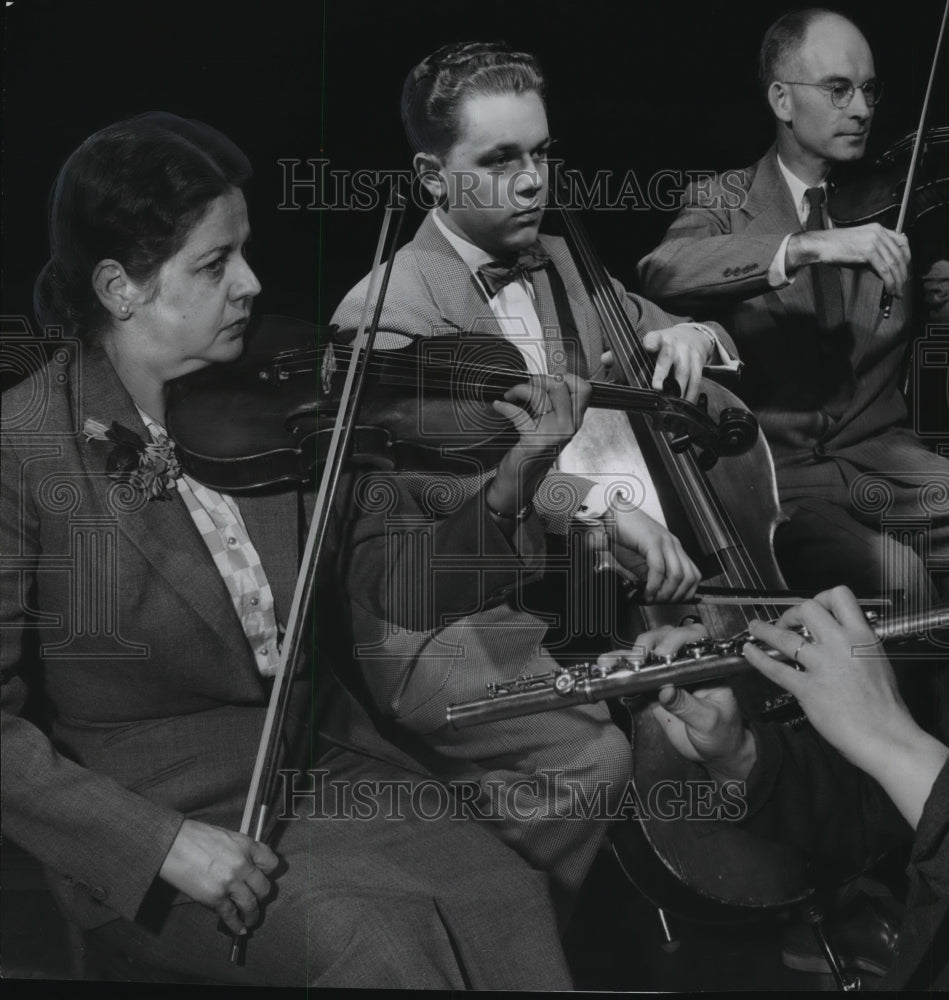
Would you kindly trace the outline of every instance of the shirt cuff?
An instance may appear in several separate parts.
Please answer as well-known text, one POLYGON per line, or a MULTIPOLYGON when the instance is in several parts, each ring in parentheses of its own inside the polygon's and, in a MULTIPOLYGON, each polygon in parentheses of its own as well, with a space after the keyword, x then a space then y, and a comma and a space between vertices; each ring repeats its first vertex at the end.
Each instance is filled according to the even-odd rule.
POLYGON ((793 283, 793 278, 788 278, 785 268, 787 247, 792 234, 788 234, 781 243, 772 261, 768 271, 768 283, 773 288, 778 288, 793 283))
POLYGON ((605 484, 595 483, 591 488, 574 514, 574 519, 585 524, 595 524, 601 521, 609 506, 606 495, 605 484))
POLYGON ((600 523, 611 508, 611 499, 617 500, 620 509, 636 509, 631 506, 634 502, 641 504, 642 496, 637 502, 634 486, 616 482, 611 476, 608 481, 595 482, 574 514, 574 520, 591 525, 600 523))
POLYGON ((735 371, 740 368, 741 362, 730 354, 721 342, 717 335, 711 328, 699 323, 691 323, 693 327, 709 337, 713 345, 713 350, 704 367, 735 371))

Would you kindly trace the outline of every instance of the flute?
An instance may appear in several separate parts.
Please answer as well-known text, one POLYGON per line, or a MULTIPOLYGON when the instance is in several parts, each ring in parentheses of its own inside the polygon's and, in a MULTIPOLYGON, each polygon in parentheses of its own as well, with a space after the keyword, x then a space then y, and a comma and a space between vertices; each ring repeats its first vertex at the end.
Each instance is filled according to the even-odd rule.
MULTIPOLYGON (((665 684, 688 685, 733 675, 753 668, 742 655, 743 646, 750 641, 778 661, 796 665, 776 650, 757 641, 745 630, 729 638, 719 639, 708 638, 689 642, 676 656, 628 656, 620 658, 613 666, 603 667, 594 662, 560 667, 542 674, 524 675, 509 682, 489 684, 487 697, 447 707, 447 720, 455 729, 614 698, 655 692, 665 684)), ((949 607, 940 607, 920 613, 883 618, 877 612, 865 611, 867 620, 878 640, 885 642, 949 629, 949 607)), ((806 629, 799 627, 798 632, 806 637, 806 629)))

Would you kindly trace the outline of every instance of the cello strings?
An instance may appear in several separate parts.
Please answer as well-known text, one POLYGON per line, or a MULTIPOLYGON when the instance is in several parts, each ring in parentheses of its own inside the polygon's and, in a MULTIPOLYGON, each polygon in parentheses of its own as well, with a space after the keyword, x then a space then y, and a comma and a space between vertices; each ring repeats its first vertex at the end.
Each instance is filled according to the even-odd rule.
MULTIPOLYGON (((561 208, 561 216, 594 289, 591 297, 612 346, 625 350, 629 368, 635 362, 639 370, 634 372, 643 383, 650 384, 654 368, 632 329, 629 318, 618 299, 618 295, 601 263, 593 252, 580 223, 568 210, 561 208)), ((733 520, 709 486, 693 455, 687 452, 680 456, 681 464, 675 458, 664 464, 686 494, 686 501, 699 517, 706 502, 711 505, 728 538, 726 544, 717 548, 717 553, 723 564, 723 573, 733 587, 737 577, 744 589, 763 589, 763 581, 759 571, 745 551, 733 520)), ((754 616, 742 607, 740 612, 747 626, 754 617, 765 616, 770 620, 778 616, 776 607, 763 604, 754 616)), ((716 533, 706 518, 705 529, 710 537, 716 533)), ((660 449, 668 443, 659 438, 660 449)), ((623 358, 613 358, 622 364, 623 358)))

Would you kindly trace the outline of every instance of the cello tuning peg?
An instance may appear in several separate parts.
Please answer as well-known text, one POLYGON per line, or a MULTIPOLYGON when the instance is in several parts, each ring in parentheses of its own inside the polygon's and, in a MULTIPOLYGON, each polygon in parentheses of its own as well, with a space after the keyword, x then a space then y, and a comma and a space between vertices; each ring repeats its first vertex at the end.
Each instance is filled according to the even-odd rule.
POLYGON ((687 434, 680 434, 670 439, 669 445, 672 451, 677 454, 683 453, 688 449, 691 444, 691 437, 687 434))
POLYGON ((723 409, 719 418, 719 436, 726 455, 739 455, 749 450, 756 441, 759 433, 757 421, 749 411, 734 407, 723 409))
POLYGON ((702 412, 707 413, 708 411, 708 397, 706 393, 700 393, 696 402, 696 405, 702 412))

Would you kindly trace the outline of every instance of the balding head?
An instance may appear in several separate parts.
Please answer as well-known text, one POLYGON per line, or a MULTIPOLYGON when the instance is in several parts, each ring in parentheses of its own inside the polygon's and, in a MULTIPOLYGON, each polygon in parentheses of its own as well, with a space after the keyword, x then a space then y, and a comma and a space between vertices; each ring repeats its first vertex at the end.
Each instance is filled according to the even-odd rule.
POLYGON ((802 79, 807 55, 815 47, 838 52, 844 49, 863 46, 869 54, 869 46, 857 26, 846 17, 826 8, 813 7, 792 11, 784 15, 771 25, 764 36, 759 57, 759 78, 766 95, 772 82, 777 80, 802 79))
POLYGON ((864 155, 869 131, 880 90, 869 45, 860 30, 848 19, 824 8, 811 8, 787 14, 769 29, 762 47, 761 72, 768 102, 777 123, 777 154, 790 170, 811 186, 822 181, 834 165, 855 161, 864 155))

